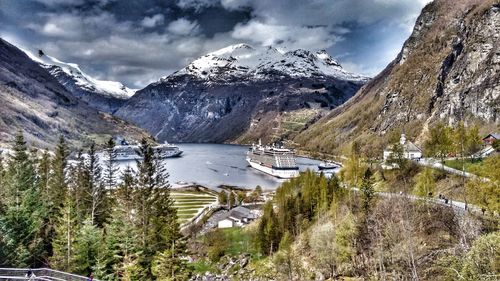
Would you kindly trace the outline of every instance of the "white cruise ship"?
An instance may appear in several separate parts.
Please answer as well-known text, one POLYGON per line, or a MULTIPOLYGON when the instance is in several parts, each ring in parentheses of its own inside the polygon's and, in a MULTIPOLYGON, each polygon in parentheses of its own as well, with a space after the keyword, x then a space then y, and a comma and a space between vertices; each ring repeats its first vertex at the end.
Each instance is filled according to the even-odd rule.
MULTIPOLYGON (((118 145, 114 147, 115 159, 117 161, 137 160, 141 160, 143 158, 138 153, 139 149, 139 145, 129 145, 126 144, 122 145, 118 145)), ((177 147, 177 146, 166 143, 153 147, 154 151, 160 159, 178 157, 184 152, 177 147)))
POLYGON ((299 168, 296 163, 295 158, 295 153, 291 150, 285 148, 273 146, 262 146, 259 140, 259 145, 253 145, 247 153, 246 159, 250 166, 260 171, 279 178, 286 179, 297 177, 299 174, 299 168))

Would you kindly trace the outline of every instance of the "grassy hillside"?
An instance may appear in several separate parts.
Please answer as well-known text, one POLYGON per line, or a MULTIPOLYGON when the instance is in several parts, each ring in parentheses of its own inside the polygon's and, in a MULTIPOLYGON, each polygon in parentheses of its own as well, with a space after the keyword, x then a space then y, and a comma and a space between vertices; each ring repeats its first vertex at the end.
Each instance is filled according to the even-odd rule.
POLYGON ((354 175, 349 166, 341 175, 341 179, 333 178, 329 180, 312 172, 302 173, 299 177, 286 182, 279 187, 273 200, 263 207, 263 216, 255 223, 243 229, 217 230, 195 240, 193 251, 197 254, 195 265, 197 272, 203 274, 207 271, 227 277, 231 280, 456 280, 497 280, 500 270, 497 265, 500 257, 498 222, 498 205, 493 200, 498 197, 498 189, 482 190, 492 184, 498 186, 498 176, 490 172, 499 169, 498 155, 483 161, 490 181, 473 192, 486 194, 490 199, 485 213, 473 208, 472 212, 446 206, 443 200, 434 201, 428 197, 430 191, 435 199, 439 193, 455 201, 464 199, 466 193, 469 204, 483 207, 482 197, 468 192, 473 179, 467 180, 464 191, 462 178, 442 172, 408 164, 403 169, 379 170, 372 166, 374 173, 367 173, 369 165, 362 164, 354 175), (353 183, 358 189, 345 189, 353 183), (423 186, 425 195, 419 195, 423 186), (405 194, 422 196, 416 198, 405 194))

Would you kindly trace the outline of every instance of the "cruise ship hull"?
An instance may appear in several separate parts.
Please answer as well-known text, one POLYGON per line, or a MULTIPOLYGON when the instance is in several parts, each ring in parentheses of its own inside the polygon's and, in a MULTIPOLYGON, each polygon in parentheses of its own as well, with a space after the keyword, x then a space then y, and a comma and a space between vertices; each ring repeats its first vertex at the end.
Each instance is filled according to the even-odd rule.
POLYGON ((297 166, 297 168, 287 169, 276 169, 272 167, 265 166, 259 163, 252 161, 248 158, 246 159, 250 166, 255 169, 275 177, 283 179, 288 179, 296 177, 299 175, 299 171, 297 166))
POLYGON ((160 158, 171 158, 180 157, 183 152, 184 151, 178 150, 176 151, 171 151, 164 153, 160 154, 160 158))

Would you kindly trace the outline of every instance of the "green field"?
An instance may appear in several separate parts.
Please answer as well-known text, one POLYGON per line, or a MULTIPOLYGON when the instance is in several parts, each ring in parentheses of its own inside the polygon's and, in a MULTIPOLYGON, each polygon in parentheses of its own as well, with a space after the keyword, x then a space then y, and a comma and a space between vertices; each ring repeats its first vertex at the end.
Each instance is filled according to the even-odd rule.
MULTIPOLYGON (((223 246, 225 256, 231 256, 236 257, 242 254, 250 254, 251 260, 253 263, 263 259, 263 256, 259 252, 253 236, 254 234, 249 229, 245 228, 233 227, 235 228, 217 229, 215 231, 223 234, 224 239, 223 246)), ((217 262, 212 262, 207 258, 202 258, 190 264, 194 267, 194 272, 204 274, 206 271, 218 273, 217 262)), ((209 237, 213 237, 216 233, 210 232, 197 238, 199 243, 205 244, 205 246, 209 247, 207 243, 209 237)), ((233 265, 237 268, 239 264, 233 265)))
POLYGON ((201 205, 212 203, 214 201, 205 201, 201 202, 181 202, 177 203, 177 202, 174 204, 175 206, 180 208, 181 207, 185 208, 190 207, 197 207, 201 205))
MULTIPOLYGON (((466 172, 474 173, 481 169, 483 163, 482 159, 476 159, 472 160, 467 158, 464 162, 464 167, 466 172)), ((444 161, 444 164, 449 167, 459 170, 462 170, 462 160, 458 159, 456 160, 448 160, 444 161)))
POLYGON ((177 208, 179 223, 183 224, 189 221, 200 211, 204 208, 218 201, 215 195, 207 192, 199 191, 191 191, 187 192, 179 191, 174 191, 169 193, 174 201, 174 207, 177 208))
POLYGON ((247 229, 236 227, 230 228, 222 229, 229 244, 227 245, 226 252, 227 255, 237 256, 243 253, 250 253, 253 257, 258 256, 258 252, 255 246, 251 235, 247 229))

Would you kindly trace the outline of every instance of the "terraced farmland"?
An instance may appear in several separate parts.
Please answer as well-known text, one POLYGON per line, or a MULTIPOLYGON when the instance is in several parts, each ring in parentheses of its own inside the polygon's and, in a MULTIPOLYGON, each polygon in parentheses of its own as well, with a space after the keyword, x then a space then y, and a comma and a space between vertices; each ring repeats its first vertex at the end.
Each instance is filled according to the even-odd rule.
POLYGON ((187 222, 200 212, 206 207, 216 202, 217 200, 216 196, 210 193, 201 191, 172 191, 171 196, 174 201, 174 207, 176 207, 179 221, 180 224, 187 222))

